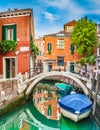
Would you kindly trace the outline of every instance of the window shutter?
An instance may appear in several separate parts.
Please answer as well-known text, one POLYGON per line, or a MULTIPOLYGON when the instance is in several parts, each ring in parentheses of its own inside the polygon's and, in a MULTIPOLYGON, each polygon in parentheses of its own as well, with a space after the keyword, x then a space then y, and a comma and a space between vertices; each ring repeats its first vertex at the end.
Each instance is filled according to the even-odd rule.
POLYGON ((12 25, 13 31, 13 40, 16 41, 16 25, 12 25))
POLYGON ((2 26, 2 40, 6 40, 6 26, 2 26))
POLYGON ((51 51, 52 47, 51 43, 48 43, 48 51, 51 51))
POLYGON ((75 53, 74 52, 74 46, 72 44, 70 47, 71 54, 75 53))

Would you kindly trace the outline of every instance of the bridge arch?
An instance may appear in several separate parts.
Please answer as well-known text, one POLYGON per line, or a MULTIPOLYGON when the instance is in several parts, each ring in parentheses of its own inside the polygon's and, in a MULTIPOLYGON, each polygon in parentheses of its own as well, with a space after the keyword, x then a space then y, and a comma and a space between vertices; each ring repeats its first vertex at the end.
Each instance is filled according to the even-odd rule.
MULTIPOLYGON (((28 87, 25 93, 27 96, 32 92, 32 90, 38 82, 47 77, 52 76, 63 76, 67 78, 69 78, 76 82, 78 85, 79 83, 79 85, 82 89, 85 94, 88 95, 89 95, 89 92, 85 85, 83 84, 81 80, 77 78, 72 74, 70 73, 72 72, 45 72, 47 73, 43 73, 38 76, 37 77, 37 78, 32 81, 32 82, 28 87)), ((31 80, 32 80, 32 79, 31 78, 31 80)))

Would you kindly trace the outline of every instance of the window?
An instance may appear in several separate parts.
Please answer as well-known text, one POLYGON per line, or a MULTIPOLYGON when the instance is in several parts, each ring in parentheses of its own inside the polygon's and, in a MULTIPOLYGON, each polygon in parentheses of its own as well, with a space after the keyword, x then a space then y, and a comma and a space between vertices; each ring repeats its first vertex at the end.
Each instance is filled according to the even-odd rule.
POLYGON ((64 40, 57 40, 57 49, 64 49, 64 40))
POLYGON ((97 48, 97 56, 100 56, 100 48, 97 48))
POLYGON ((70 32, 71 32, 74 26, 67 26, 67 31, 70 32))
POLYGON ((2 40, 15 40, 16 42, 16 25, 10 25, 6 26, 2 26, 2 40))
POLYGON ((11 28, 7 28, 6 31, 7 36, 6 34, 6 40, 13 40, 13 29, 11 28))
POLYGON ((48 43, 48 51, 51 51, 52 49, 52 44, 50 43, 48 43))
POLYGON ((66 35, 63 33, 57 33, 56 36, 63 37, 66 35))
POLYGON ((61 56, 57 57, 57 65, 60 66, 64 66, 64 57, 59 57, 61 56))
POLYGON ((51 106, 48 106, 48 116, 52 116, 52 110, 51 106))
POLYGON ((71 43, 70 48, 71 55, 72 54, 74 54, 74 47, 71 43))
POLYGON ((98 32, 100 35, 100 24, 98 24, 98 32))

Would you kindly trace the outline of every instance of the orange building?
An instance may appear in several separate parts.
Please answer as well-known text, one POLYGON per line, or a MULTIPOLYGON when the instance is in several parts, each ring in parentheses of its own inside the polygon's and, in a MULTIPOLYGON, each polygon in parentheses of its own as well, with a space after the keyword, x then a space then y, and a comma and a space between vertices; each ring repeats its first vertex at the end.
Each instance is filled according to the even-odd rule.
POLYGON ((41 72, 43 69, 44 55, 44 41, 43 37, 40 37, 34 40, 34 44, 38 47, 39 51, 39 54, 36 58, 36 66, 39 71, 39 68, 41 72))
POLYGON ((19 9, 10 10, 10 9, 6 12, 0 12, 0 42, 1 44, 2 40, 13 40, 17 42, 17 48, 16 52, 10 52, 6 54, 0 54, 0 77, 3 78, 12 78, 16 77, 18 73, 22 73, 30 69, 31 65, 30 59, 31 61, 32 57, 31 59, 30 44, 30 36, 32 35, 33 39, 34 37, 33 17, 33 14, 31 9, 26 9, 18 10, 19 9))
POLYGON ((45 57, 45 71, 57 70, 61 71, 59 70, 70 70, 72 73, 74 70, 74 63, 79 60, 80 56, 80 55, 75 53, 74 50, 75 50, 74 46, 71 45, 72 41, 71 40, 71 31, 74 26, 76 23, 76 21, 74 20, 70 22, 65 24, 64 26, 64 30, 57 33, 52 34, 48 35, 45 35, 44 38, 45 43, 44 47, 45 57))

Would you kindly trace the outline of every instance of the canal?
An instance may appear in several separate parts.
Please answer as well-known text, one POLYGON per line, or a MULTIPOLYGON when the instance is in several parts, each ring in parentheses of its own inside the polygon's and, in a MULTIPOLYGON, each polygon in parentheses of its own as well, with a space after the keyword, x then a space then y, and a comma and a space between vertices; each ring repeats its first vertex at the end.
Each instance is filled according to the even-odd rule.
POLYGON ((9 113, 5 115, 0 118, 0 130, 100 130, 100 129, 96 122, 90 116, 76 123, 69 119, 64 117, 61 115, 58 103, 60 98, 62 97, 62 93, 59 93, 59 92, 55 86, 55 82, 50 84, 44 81, 44 82, 41 83, 41 82, 37 84, 37 85, 34 89, 30 99, 27 103, 22 106, 20 106, 16 109, 9 113))

